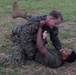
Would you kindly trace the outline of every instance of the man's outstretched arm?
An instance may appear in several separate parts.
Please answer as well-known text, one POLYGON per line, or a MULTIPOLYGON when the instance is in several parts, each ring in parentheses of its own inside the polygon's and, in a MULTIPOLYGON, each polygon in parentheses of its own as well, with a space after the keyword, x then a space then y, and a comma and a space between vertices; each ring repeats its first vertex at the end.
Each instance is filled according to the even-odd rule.
POLYGON ((50 38, 54 47, 56 47, 54 48, 58 50, 62 49, 62 44, 61 44, 59 39, 58 36, 58 29, 59 28, 55 27, 50 31, 50 38))
POLYGON ((41 55, 45 56, 45 55, 47 51, 45 47, 44 46, 42 36, 42 28, 40 24, 39 29, 37 35, 37 47, 39 51, 41 54, 41 55))

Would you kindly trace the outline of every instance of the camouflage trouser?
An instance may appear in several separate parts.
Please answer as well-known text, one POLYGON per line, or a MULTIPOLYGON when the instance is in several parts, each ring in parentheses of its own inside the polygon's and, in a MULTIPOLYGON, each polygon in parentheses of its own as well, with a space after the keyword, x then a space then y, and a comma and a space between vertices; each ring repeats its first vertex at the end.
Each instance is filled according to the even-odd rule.
POLYGON ((25 50, 23 49, 19 40, 17 37, 14 37, 13 46, 13 51, 12 55, 8 56, 8 58, 7 58, 9 63, 13 63, 16 64, 21 65, 25 64, 26 57, 25 50))
MULTIPOLYGON (((48 52, 47 51, 45 56, 42 56, 39 51, 37 50, 35 52, 32 58, 32 60, 33 60, 46 66, 53 68, 56 68, 62 66, 62 63, 61 60, 59 59, 59 56, 57 55, 57 53, 54 54, 52 53, 51 53, 51 51, 50 52, 48 51, 48 52)), ((16 50, 13 55, 5 55, 3 56, 3 54, 2 55, 3 56, 3 60, 2 61, 0 61, 0 63, 2 63, 2 61, 4 62, 6 60, 7 61, 7 64, 12 64, 12 63, 18 64, 18 65, 24 65, 25 64, 25 61, 27 59, 27 57, 25 57, 25 54, 20 53, 20 51, 18 51, 21 48, 19 46, 15 46, 15 49, 16 50), (20 48, 18 49, 18 47, 20 48), (19 55, 19 54, 21 54, 19 55), (17 48, 17 49, 16 49, 17 48), (23 58, 24 57, 24 58, 23 58), (6 58, 6 59, 5 59, 6 58), (7 59, 7 60, 6 59, 7 59)), ((22 52, 22 51, 21 51, 22 52)), ((25 52, 25 51, 24 51, 25 52)))
POLYGON ((18 27, 13 29, 12 32, 12 36, 13 50, 13 55, 8 57, 9 62, 12 63, 23 65, 25 64, 27 59, 32 59, 36 48, 36 44, 34 42, 33 44, 32 38, 33 40, 33 35, 32 34, 28 34, 24 33, 27 31, 22 31, 22 33, 20 28, 21 26, 18 27), (20 35, 19 33, 20 30, 20 35))
MULTIPOLYGON (((26 44, 23 47, 22 44, 20 42, 18 42, 18 40, 15 38, 16 41, 13 42, 13 55, 12 55, 8 57, 8 61, 9 61, 9 63, 15 63, 15 64, 25 65, 26 64, 27 60, 31 59, 30 60, 33 60, 34 58, 35 57, 35 60, 37 60, 37 61, 42 61, 41 63, 43 64, 44 63, 43 59, 37 49, 35 49, 34 45, 31 42, 26 44), (39 57, 37 58, 37 56, 39 57), (24 47, 26 47, 24 48, 24 47), (36 56, 36 57, 35 56, 36 56)), ((48 57, 44 58, 47 59, 48 57)), ((46 61, 47 62, 47 61, 46 61)))

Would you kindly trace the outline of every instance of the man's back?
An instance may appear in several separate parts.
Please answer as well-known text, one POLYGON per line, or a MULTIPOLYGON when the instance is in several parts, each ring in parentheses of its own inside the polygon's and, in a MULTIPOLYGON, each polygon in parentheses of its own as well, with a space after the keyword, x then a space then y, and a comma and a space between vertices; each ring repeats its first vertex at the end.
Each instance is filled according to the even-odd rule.
POLYGON ((44 17, 43 19, 44 16, 41 17, 40 15, 39 17, 35 17, 27 22, 23 25, 18 25, 12 30, 12 34, 13 42, 17 41, 20 42, 21 45, 23 49, 24 49, 27 56, 27 57, 31 58, 29 57, 32 57, 36 49, 36 35, 37 33, 40 20, 45 19, 44 17), (15 41, 15 39, 16 39, 16 40, 15 41))

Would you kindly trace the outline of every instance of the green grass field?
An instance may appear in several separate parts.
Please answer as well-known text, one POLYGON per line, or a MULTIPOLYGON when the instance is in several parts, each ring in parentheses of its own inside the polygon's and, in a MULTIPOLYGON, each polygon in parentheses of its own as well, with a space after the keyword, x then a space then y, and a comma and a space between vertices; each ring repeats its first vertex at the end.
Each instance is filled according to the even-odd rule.
MULTIPOLYGON (((64 21, 61 25, 60 23, 59 29, 59 33, 60 31, 59 37, 61 41, 62 44, 67 47, 72 49, 76 50, 76 0, 0 0, 0 52, 3 52, 9 54, 9 53, 11 54, 12 53, 12 49, 11 47, 12 43, 7 39, 5 37, 3 33, 1 32, 8 32, 17 24, 21 23, 25 23, 26 20, 20 18, 16 19, 14 19, 10 16, 12 16, 12 5, 14 1, 17 1, 19 6, 21 10, 22 11, 26 11, 32 14, 49 14, 51 10, 55 9, 59 9, 62 13, 64 20, 64 21)), ((0 64, 0 75, 76 75, 76 62, 70 65, 68 65, 61 67, 57 69, 51 69, 39 64, 32 61, 28 61, 28 63, 23 67, 19 67, 16 65, 7 66, 6 64, 0 64)), ((51 42, 48 42, 48 45, 47 46, 51 47, 51 42)), ((49 37, 48 36, 48 41, 49 41, 49 37)))

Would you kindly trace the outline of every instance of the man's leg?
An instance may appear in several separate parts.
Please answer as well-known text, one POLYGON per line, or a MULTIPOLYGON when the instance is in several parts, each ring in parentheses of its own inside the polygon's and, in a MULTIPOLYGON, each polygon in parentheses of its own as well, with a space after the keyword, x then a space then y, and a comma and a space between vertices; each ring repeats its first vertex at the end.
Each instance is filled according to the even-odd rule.
MULTIPOLYGON (((13 41, 13 53, 10 55, 8 55, 4 53, 0 53, 0 64, 4 63, 9 64, 14 64, 21 65, 25 65, 26 63, 27 58, 24 50, 19 42, 15 41, 14 43, 13 41)), ((17 39, 16 38, 16 40, 17 40, 17 39)))
POLYGON ((13 7, 12 5, 13 10, 12 17, 15 18, 21 17, 22 18, 26 19, 26 12, 21 12, 17 4, 17 2, 14 2, 13 7))
POLYGON ((25 63, 26 58, 27 60, 26 55, 24 50, 20 44, 15 42, 13 48, 14 52, 13 50, 13 55, 12 55, 10 59, 10 57, 8 58, 9 62, 14 63, 20 65, 25 65, 26 61, 25 63))
POLYGON ((4 63, 9 64, 14 64, 21 65, 25 65, 26 63, 27 58, 24 50, 22 50, 22 47, 18 44, 19 45, 14 45, 13 48, 14 49, 13 54, 9 55, 8 55, 4 53, 0 53, 0 64, 4 63))
POLYGON ((20 64, 22 64, 20 65, 25 64, 26 57, 25 50, 24 51, 23 47, 21 43, 21 39, 23 38, 20 38, 20 34, 19 33, 21 29, 22 25, 17 25, 12 31, 12 38, 13 48, 13 52, 12 61, 15 63, 20 64))

